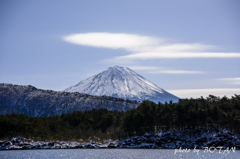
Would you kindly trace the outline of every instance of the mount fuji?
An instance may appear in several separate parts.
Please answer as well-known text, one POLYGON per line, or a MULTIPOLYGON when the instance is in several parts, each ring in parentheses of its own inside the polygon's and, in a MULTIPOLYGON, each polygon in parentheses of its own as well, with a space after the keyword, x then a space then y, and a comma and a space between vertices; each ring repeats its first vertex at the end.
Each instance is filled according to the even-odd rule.
POLYGON ((111 96, 113 97, 139 101, 148 100, 152 101, 156 103, 160 102, 164 103, 164 102, 172 100, 174 102, 178 102, 179 98, 169 93, 163 89, 152 83, 132 70, 127 67, 115 66, 114 67, 110 67, 106 70, 90 77, 64 90, 66 92, 78 92, 92 95, 103 96, 111 96))

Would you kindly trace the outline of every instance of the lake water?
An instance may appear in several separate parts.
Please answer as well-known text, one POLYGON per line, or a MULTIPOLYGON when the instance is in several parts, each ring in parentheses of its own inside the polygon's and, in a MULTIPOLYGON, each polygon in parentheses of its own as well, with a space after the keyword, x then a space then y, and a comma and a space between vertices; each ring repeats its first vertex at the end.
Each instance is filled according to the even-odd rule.
POLYGON ((192 150, 189 152, 181 152, 174 154, 176 150, 170 149, 56 149, 54 150, 14 150, 0 151, 0 158, 3 159, 49 159, 77 159, 81 158, 90 159, 113 159, 111 158, 118 159, 144 159, 148 158, 159 159, 196 159, 208 158, 213 159, 217 158, 218 159, 235 159, 240 158, 240 150, 236 150, 235 152, 225 153, 219 153, 219 151, 209 152, 204 152, 204 150, 200 150, 198 154, 192 150))

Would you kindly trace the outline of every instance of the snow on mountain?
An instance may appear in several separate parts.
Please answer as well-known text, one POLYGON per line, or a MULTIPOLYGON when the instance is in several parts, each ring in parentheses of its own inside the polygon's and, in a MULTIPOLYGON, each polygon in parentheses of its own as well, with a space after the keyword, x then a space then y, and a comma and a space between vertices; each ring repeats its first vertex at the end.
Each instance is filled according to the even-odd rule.
POLYGON ((136 73, 132 70, 126 67, 114 66, 115 67, 110 67, 106 70, 98 74, 92 76, 64 90, 66 92, 77 92, 100 96, 109 96, 126 99, 143 101, 141 100, 150 100, 156 102, 163 102, 172 100, 175 102, 177 102, 179 98, 169 93, 136 73))

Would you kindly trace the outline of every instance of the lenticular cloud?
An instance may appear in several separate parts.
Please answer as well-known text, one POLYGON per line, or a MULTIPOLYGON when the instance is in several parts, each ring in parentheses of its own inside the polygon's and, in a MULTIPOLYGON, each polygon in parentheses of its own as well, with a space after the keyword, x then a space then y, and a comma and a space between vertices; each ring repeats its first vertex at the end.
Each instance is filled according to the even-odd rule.
POLYGON ((156 59, 177 58, 240 58, 240 53, 232 53, 212 52, 206 51, 215 47, 203 44, 195 43, 183 44, 185 43, 175 43, 171 44, 167 43, 164 39, 147 36, 143 36, 131 34, 117 33, 100 33, 94 32, 92 33, 86 33, 74 34, 63 37, 63 40, 67 42, 79 45, 82 45, 94 47, 98 47, 114 49, 126 49, 130 53, 129 55, 114 57, 116 58, 105 60, 115 62, 124 61, 140 60, 149 59, 156 59))
POLYGON ((81 45, 85 45, 95 47, 99 47, 115 49, 119 49, 121 48, 129 50, 136 49, 142 47, 151 46, 155 46, 159 44, 161 40, 156 38, 146 36, 142 36, 130 34, 114 33, 86 33, 82 34, 74 34, 63 37, 63 40, 70 43, 81 45))

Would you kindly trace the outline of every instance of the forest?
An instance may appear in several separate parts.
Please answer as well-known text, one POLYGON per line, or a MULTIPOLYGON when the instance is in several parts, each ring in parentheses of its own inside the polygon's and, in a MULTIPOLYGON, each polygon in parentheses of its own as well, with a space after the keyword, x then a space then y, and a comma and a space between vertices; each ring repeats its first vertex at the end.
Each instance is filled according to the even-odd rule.
POLYGON ((125 112, 121 111, 109 111, 106 109, 94 109, 86 111, 77 111, 67 114, 46 117, 30 117, 26 115, 13 113, 5 115, 0 115, 0 139, 15 137, 13 136, 19 136, 29 138, 36 140, 77 140, 79 139, 86 140, 90 138, 95 139, 95 138, 102 139, 118 139, 133 135, 142 135, 146 132, 151 132, 171 130, 193 129, 197 127, 213 127, 217 129, 225 128, 237 135, 240 135, 240 95, 235 95, 230 98, 224 97, 221 98, 211 95, 206 98, 188 99, 181 99, 176 103, 171 102, 159 103, 157 104, 150 101, 143 101, 137 108, 131 109, 125 112))

